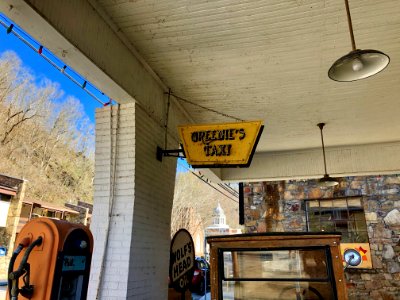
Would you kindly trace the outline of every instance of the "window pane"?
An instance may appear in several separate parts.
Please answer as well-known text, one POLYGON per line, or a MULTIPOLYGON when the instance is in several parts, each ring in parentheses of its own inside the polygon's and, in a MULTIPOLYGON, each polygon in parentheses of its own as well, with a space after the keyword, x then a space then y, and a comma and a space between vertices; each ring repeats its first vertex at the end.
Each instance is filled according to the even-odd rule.
POLYGON ((311 226, 309 228, 309 232, 317 232, 322 231, 321 228, 322 227, 318 224, 311 224, 311 226))
POLYGON ((339 209, 335 211, 335 218, 338 220, 347 220, 348 218, 348 213, 347 209, 340 209, 339 211, 339 209))
POLYGON ((317 200, 310 200, 312 201, 307 201, 307 204, 309 208, 318 208, 319 206, 319 201, 317 200))
POLYGON ((354 220, 360 221, 364 221, 363 223, 365 223, 365 216, 364 212, 362 211, 356 210, 358 211, 350 211, 349 214, 349 218, 353 219, 354 220))
POLYGON ((316 279, 325 279, 329 276, 327 274, 326 253, 325 249, 309 249, 305 250, 275 250, 245 251, 232 251, 232 260, 224 259, 224 278, 247 279, 251 278, 262 279, 268 279, 285 278, 289 279, 296 278, 307 279, 311 278, 316 279))
POLYGON ((368 237, 368 232, 366 231, 358 231, 355 235, 354 240, 351 242, 367 243, 369 242, 368 237))
POLYGON ((333 200, 332 202, 332 206, 336 208, 344 208, 344 210, 347 206, 347 202, 346 199, 336 199, 338 200, 333 200))
POLYGON ((324 210, 323 212, 322 210, 320 217, 321 221, 329 221, 333 219, 333 212, 330 210, 324 210))
POLYGON ((352 228, 351 225, 352 222, 350 222, 346 219, 342 219, 340 220, 335 220, 335 224, 336 230, 342 230, 344 231, 348 229, 348 228, 352 228))
POLYGON ((321 300, 319 299, 329 300, 334 299, 333 288, 329 282, 283 282, 279 281, 273 282, 251 282, 247 281, 235 282, 222 281, 222 299, 226 300, 230 299, 245 300, 273 300, 271 299, 288 300, 302 299, 313 300, 321 300))
POLYGON ((321 222, 320 227, 320 231, 329 232, 334 232, 335 230, 335 224, 332 222, 321 222))
POLYGON ((333 207, 332 200, 328 200, 326 201, 320 201, 320 207, 323 208, 329 208, 333 207))
POLYGON ((342 234, 341 243, 346 243, 353 242, 351 241, 355 238, 354 237, 353 233, 350 232, 346 230, 342 230, 341 232, 342 234))
POLYGON ((312 222, 319 222, 319 214, 311 214, 309 217, 309 221, 312 222))
POLYGON ((314 232, 323 231, 342 232, 342 242, 368 242, 367 228, 362 204, 361 197, 351 198, 330 199, 324 200, 306 200, 307 214, 307 227, 309 231, 314 232))
POLYGON ((348 198, 347 200, 349 208, 350 207, 360 207, 362 208, 361 198, 348 198))

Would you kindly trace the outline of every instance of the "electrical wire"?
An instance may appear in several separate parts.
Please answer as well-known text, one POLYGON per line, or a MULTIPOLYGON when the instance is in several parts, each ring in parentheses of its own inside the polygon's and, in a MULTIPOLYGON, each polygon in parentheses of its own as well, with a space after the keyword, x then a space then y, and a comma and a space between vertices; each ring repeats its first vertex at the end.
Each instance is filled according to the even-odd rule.
POLYGON ((223 192, 212 185, 206 180, 201 176, 197 174, 192 170, 188 168, 182 164, 178 162, 178 164, 185 169, 202 181, 209 186, 215 190, 229 199, 234 202, 238 203, 238 200, 235 199, 230 197, 224 193, 223 192))
MULTIPOLYGON (((107 102, 102 101, 95 93, 107 97, 106 95, 92 84, 86 80, 79 74, 71 68, 63 63, 59 58, 45 48, 16 25, 9 20, 4 15, 0 14, 0 24, 6 28, 8 34, 11 33, 17 37, 21 41, 30 48, 41 56, 46 61, 56 69, 65 75, 69 79, 85 91, 92 98, 104 106, 112 104, 113 100, 108 97, 109 101, 107 102), (90 91, 88 87, 95 92, 90 91)), ((244 120, 218 111, 204 106, 179 96, 175 94, 171 93, 169 88, 168 95, 173 96, 176 100, 184 102, 225 117, 233 119, 237 121, 243 122, 244 120)), ((158 122, 144 107, 141 108, 155 121, 158 122)), ((160 126, 166 126, 164 124, 160 126)))
MULTIPOLYGON (((107 106, 114 103, 110 97, 107 103, 101 100, 91 91, 88 88, 105 97, 107 97, 103 92, 98 89, 92 84, 86 80, 71 68, 67 66, 58 58, 32 38, 16 25, 12 23, 4 16, 0 13, 0 24, 5 27, 8 33, 12 33, 27 46, 31 49, 36 52, 46 61, 52 66, 63 74, 74 83, 83 89, 91 97, 104 106, 107 106), (80 79, 75 79, 76 76, 80 79), (34 44, 38 45, 37 48, 34 44)), ((179 144, 180 141, 173 135, 169 134, 167 126, 168 124, 168 116, 165 124, 161 124, 159 120, 142 105, 138 101, 136 103, 147 115, 150 118, 161 127, 166 128, 165 142, 166 144, 168 135, 179 144)), ((170 102, 168 96, 168 106, 167 110, 169 111, 170 102)))
POLYGON ((224 183, 218 183, 218 185, 232 195, 236 197, 239 197, 239 195, 238 191, 237 191, 228 185, 224 183))
POLYGON ((167 149, 168 141, 168 127, 169 115, 170 103, 171 89, 169 89, 167 101, 166 113, 165 124, 165 134, 164 149, 167 149))
POLYGON ((172 96, 178 100, 195 106, 199 107, 203 109, 220 115, 225 117, 233 119, 237 121, 244 122, 244 120, 218 111, 204 106, 196 103, 189 100, 176 95, 172 93, 171 94, 172 96))
POLYGON ((90 96, 95 100, 104 106, 110 105, 112 101, 109 97, 109 102, 105 102, 101 100, 92 92, 87 88, 89 87, 97 93, 102 95, 106 97, 104 93, 102 92, 71 68, 67 66, 59 59, 56 56, 46 49, 35 40, 14 24, 10 22, 7 18, 0 14, 0 24, 7 29, 7 34, 11 33, 14 35, 22 42, 31 49, 36 52, 46 61, 52 66, 65 75, 69 79, 74 83, 80 87, 90 96))
POLYGON ((117 103, 115 118, 113 113, 113 106, 110 106, 110 146, 110 165, 111 165, 109 177, 110 175, 110 185, 108 209, 106 234, 105 239, 99 274, 96 290, 96 299, 101 299, 102 289, 100 288, 103 284, 105 268, 105 262, 107 258, 108 254, 108 247, 110 235, 111 227, 111 223, 113 215, 116 189, 115 190, 116 183, 117 161, 119 153, 118 149, 118 145, 120 114, 120 104, 117 103), (113 134, 114 117, 116 120, 115 134, 113 134))

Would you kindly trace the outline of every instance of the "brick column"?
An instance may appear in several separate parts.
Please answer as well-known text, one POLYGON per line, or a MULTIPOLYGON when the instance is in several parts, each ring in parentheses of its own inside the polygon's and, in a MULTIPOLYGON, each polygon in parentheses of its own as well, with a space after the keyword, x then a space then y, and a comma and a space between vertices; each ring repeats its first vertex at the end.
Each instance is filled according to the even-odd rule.
POLYGON ((91 277, 89 286, 88 299, 114 299, 167 299, 167 282, 169 258, 170 232, 170 215, 172 206, 176 164, 175 159, 164 159, 162 163, 156 160, 156 145, 163 145, 165 130, 135 104, 120 105, 119 122, 117 122, 117 107, 113 107, 113 119, 109 107, 98 110, 96 116, 96 149, 93 217, 91 227, 94 237, 94 250, 91 269, 91 277), (113 210, 110 218, 108 211, 113 200, 113 210), (111 184, 114 177, 115 181, 113 198, 111 184), (115 176, 113 167, 114 154, 116 154, 115 176), (114 135, 118 126, 118 136, 114 135))

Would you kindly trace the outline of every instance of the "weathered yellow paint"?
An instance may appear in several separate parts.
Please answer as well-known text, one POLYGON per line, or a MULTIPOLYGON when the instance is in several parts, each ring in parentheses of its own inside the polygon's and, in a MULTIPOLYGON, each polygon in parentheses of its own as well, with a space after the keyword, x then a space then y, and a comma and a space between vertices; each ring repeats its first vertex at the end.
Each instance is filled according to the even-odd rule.
POLYGON ((184 149, 187 161, 190 164, 197 167, 230 166, 245 166, 249 165, 263 127, 261 121, 250 121, 248 122, 242 122, 218 124, 184 125, 178 127, 179 132, 184 149))

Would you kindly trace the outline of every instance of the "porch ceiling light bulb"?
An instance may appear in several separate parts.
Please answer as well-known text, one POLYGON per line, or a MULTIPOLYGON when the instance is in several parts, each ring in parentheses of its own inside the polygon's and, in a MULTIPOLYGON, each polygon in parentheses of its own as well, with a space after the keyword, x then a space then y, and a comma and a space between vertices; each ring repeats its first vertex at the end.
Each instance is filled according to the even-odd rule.
POLYGON ((324 169, 325 173, 323 177, 321 179, 320 178, 318 183, 320 186, 327 187, 332 187, 338 185, 339 182, 334 178, 330 177, 327 173, 326 162, 324 145, 323 134, 323 128, 325 125, 325 123, 320 123, 316 125, 320 128, 321 137, 322 149, 323 153, 324 165, 324 169))
POLYGON ((318 183, 320 186, 327 187, 332 187, 338 185, 338 181, 334 178, 331 177, 327 174, 326 174, 320 179, 319 179, 318 183))
POLYGON ((348 0, 345 0, 346 11, 352 47, 352 51, 335 61, 328 72, 328 76, 333 80, 343 82, 348 82, 366 78, 376 74, 386 68, 390 61, 389 56, 382 52, 377 50, 373 50, 369 49, 365 50, 356 49, 355 41, 353 31, 351 17, 349 7, 348 0))

